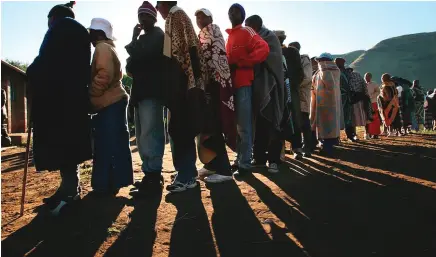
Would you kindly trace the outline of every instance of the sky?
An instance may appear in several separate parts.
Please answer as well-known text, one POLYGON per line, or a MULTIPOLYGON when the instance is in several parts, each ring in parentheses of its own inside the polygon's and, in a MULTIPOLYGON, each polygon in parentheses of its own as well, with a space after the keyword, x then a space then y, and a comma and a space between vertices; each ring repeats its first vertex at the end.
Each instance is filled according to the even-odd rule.
MULTIPOLYGON (((266 27, 272 30, 284 30, 288 36, 286 42, 299 41, 302 47, 300 52, 311 56, 316 56, 323 52, 329 52, 333 54, 341 54, 356 50, 368 50, 382 40, 407 34, 436 31, 436 2, 325 2, 252 1, 239 1, 244 7, 248 17, 255 14, 261 16, 266 27)), ((21 61, 27 63, 31 63, 38 53, 39 48, 47 28, 47 14, 54 5, 65 2, 31 1, 33 2, 1 1, 1 58, 21 61)), ((131 41, 133 29, 137 21, 137 9, 143 2, 138 0, 83 1, 78 0, 74 8, 76 19, 87 28, 92 18, 98 17, 107 19, 113 24, 118 54, 124 66, 128 54, 123 47, 131 41)), ((233 1, 219 0, 205 0, 201 1, 179 1, 178 5, 189 15, 197 32, 194 13, 197 9, 208 8, 212 12, 215 24, 219 25, 225 38, 227 38, 225 31, 230 25, 227 13, 233 1)), ((164 31, 164 21, 158 13, 158 24, 164 31)), ((150 1, 154 6, 157 1, 150 1)))

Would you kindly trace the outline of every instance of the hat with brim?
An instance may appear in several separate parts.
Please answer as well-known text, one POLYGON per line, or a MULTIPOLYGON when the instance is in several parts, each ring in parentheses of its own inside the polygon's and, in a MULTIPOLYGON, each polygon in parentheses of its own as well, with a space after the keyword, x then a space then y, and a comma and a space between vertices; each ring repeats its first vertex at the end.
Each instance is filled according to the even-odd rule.
POLYGON ((91 24, 88 29, 91 30, 99 30, 103 31, 108 39, 115 41, 116 39, 113 35, 113 29, 112 25, 108 20, 101 18, 94 18, 91 20, 91 24))

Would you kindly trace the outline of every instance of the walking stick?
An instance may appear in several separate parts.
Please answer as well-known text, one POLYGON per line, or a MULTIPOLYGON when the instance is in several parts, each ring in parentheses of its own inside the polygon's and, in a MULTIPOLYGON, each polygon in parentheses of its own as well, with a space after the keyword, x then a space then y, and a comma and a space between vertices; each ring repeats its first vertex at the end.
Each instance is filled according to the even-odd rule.
MULTIPOLYGON (((23 174, 22 187, 21 205, 20 210, 20 217, 23 216, 24 212, 24 205, 26 189, 27 176, 29 159, 30 151, 30 145, 32 130, 32 118, 31 114, 32 106, 32 101, 30 101, 29 107, 30 107, 28 111, 29 111, 28 127, 27 140, 26 148, 25 161, 24 172, 23 174)), ((28 99, 31 98, 28 95, 28 99)))
POLYGON ((25 162, 23 178, 22 183, 22 192, 21 201, 20 216, 23 216, 24 212, 24 205, 26 189, 27 175, 28 169, 28 165, 30 152, 30 148, 31 134, 32 129, 31 122, 28 127, 27 141, 26 148, 25 162))

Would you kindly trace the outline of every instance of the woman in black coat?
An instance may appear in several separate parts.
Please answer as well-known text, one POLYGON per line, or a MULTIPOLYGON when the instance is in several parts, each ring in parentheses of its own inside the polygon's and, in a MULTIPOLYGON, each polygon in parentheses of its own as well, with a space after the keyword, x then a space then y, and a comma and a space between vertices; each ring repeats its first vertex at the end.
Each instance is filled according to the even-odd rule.
POLYGON ((71 8, 73 3, 53 7, 48 16, 49 29, 45 36, 38 55, 27 71, 32 101, 31 112, 34 137, 33 142, 34 160, 37 171, 47 170, 51 171, 60 170, 62 181, 59 189, 53 196, 44 200, 51 208, 56 208, 59 204, 63 205, 71 200, 79 199, 80 189, 78 175, 78 165, 82 162, 92 158, 90 118, 89 114, 88 85, 90 78, 90 61, 91 55, 89 34, 86 28, 74 20, 74 13, 71 8))

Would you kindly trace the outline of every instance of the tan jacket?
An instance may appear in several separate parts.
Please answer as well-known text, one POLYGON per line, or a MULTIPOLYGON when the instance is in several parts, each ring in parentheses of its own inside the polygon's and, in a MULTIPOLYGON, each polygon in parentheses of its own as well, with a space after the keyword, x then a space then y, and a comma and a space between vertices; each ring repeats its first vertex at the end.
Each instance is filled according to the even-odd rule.
POLYGON ((128 96, 121 83, 122 75, 121 64, 116 52, 113 41, 109 40, 97 42, 91 65, 91 70, 92 82, 89 91, 91 104, 93 105, 94 111, 98 111, 112 104, 117 102, 123 98, 128 96))

